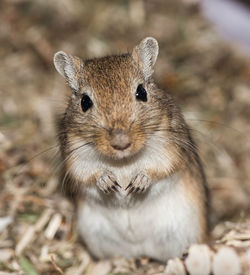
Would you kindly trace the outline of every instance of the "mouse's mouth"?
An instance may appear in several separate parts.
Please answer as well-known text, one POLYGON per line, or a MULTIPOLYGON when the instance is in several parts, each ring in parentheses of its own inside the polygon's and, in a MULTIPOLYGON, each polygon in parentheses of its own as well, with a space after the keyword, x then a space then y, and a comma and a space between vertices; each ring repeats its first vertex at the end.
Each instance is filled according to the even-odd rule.
POLYGON ((141 150, 136 150, 130 151, 132 150, 128 147, 127 149, 121 150, 111 150, 113 151, 112 156, 113 160, 114 159, 120 160, 129 158, 133 156, 141 150))
POLYGON ((112 160, 118 161, 121 160, 127 160, 136 155, 144 148, 144 144, 134 144, 132 143, 125 146, 123 148, 119 148, 109 145, 111 144, 106 144, 108 145, 104 147, 103 145, 101 148, 98 146, 97 145, 97 150, 100 154, 102 156, 105 158, 112 160))
POLYGON ((132 150, 128 148, 124 150, 115 150, 110 148, 109 152, 101 152, 98 150, 101 157, 105 159, 107 161, 115 162, 118 166, 119 165, 124 162, 129 162, 140 154, 140 152, 142 152, 145 147, 146 146, 140 146, 140 148, 136 148, 136 150, 132 150))

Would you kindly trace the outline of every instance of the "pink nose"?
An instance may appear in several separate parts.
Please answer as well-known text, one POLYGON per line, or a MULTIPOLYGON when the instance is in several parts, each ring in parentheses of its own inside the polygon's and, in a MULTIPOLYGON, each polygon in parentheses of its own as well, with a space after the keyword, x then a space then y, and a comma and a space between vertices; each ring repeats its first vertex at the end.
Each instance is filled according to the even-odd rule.
POLYGON ((111 141, 110 143, 113 148, 121 151, 127 149, 131 144, 129 136, 121 129, 117 129, 113 131, 112 132, 111 137, 111 141))

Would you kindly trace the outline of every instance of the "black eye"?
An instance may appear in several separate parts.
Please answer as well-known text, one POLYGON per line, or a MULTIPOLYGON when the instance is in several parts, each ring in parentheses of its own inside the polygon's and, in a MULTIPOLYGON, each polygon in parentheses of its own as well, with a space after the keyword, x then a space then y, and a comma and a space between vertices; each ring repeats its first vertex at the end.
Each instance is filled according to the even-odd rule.
POLYGON ((142 100, 140 101, 146 102, 147 100, 147 93, 145 89, 143 88, 142 84, 139 84, 136 91, 136 99, 138 100, 142 100))
POLYGON ((85 112, 92 107, 93 103, 89 96, 85 94, 84 96, 83 94, 81 101, 81 105, 83 112, 85 112))

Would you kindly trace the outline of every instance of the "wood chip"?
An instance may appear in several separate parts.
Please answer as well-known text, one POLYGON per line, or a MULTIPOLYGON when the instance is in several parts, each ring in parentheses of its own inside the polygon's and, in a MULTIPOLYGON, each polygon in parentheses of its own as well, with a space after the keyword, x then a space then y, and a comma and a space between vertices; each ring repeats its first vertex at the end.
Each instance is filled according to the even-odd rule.
POLYGON ((47 227, 44 234, 45 234, 46 238, 50 240, 52 240, 54 237, 60 226, 62 221, 62 217, 61 214, 57 213, 55 214, 54 214, 47 227))
POLYGON ((14 256, 14 252, 13 249, 7 248, 5 249, 0 249, 0 262, 6 263, 9 260, 14 256))
POLYGON ((195 275, 206 275, 210 274, 211 270, 210 253, 209 249, 207 245, 201 245, 195 244, 190 247, 188 256, 185 261, 186 267, 190 274, 195 275))
POLYGON ((56 271, 57 270, 60 274, 64 275, 65 274, 62 270, 56 263, 54 259, 54 256, 52 255, 50 255, 51 262, 52 264, 56 271))
POLYGON ((250 245, 250 240, 248 241, 232 240, 227 242, 226 241, 226 245, 230 246, 241 247, 249 247, 250 245))
POLYGON ((167 262, 167 265, 165 270, 165 274, 168 275, 186 275, 185 267, 184 266, 182 262, 179 258, 174 258, 176 259, 172 259, 167 262))
POLYGON ((83 252, 82 255, 82 261, 80 265, 77 269, 75 273, 73 274, 77 275, 81 275, 85 270, 89 264, 90 262, 90 257, 88 253, 87 252, 83 252))
POLYGON ((234 238, 238 240, 250 240, 250 232, 245 232, 247 233, 237 233, 234 238))
POLYGON ((84 271, 85 271, 88 266, 90 262, 90 257, 88 253, 87 252, 83 252, 82 254, 81 252, 80 258, 81 256, 82 260, 81 264, 77 267, 71 267, 66 271, 65 275, 73 275, 71 274, 78 275, 82 275, 84 271))
POLYGON ((40 262, 46 262, 50 261, 49 250, 49 249, 48 245, 44 245, 41 249, 41 251, 39 259, 40 262))
POLYGON ((36 224, 29 227, 23 236, 17 244, 16 249, 15 248, 16 255, 20 255, 22 252, 30 243, 34 238, 36 233, 41 231, 48 221, 52 213, 52 210, 50 209, 46 209, 48 210, 45 210, 39 219, 36 223, 36 224))
POLYGON ((96 264, 91 266, 90 271, 89 269, 87 273, 85 274, 87 275, 107 275, 111 270, 111 263, 108 261, 101 261, 96 264))
POLYGON ((241 270, 240 263, 239 259, 236 253, 233 248, 227 247, 222 247, 214 257, 213 266, 213 271, 214 275, 236 275, 240 274, 241 270))
POLYGON ((0 233, 10 224, 14 221, 13 220, 12 217, 8 216, 4 217, 0 217, 0 233))
MULTIPOLYGON (((113 272, 116 273, 126 273, 124 274, 129 273, 131 272, 131 265, 129 261, 127 259, 119 257, 120 258, 117 258, 113 259, 112 264, 113 262, 113 272)), ((145 262, 149 260, 147 259, 142 259, 141 261, 143 266, 143 264, 148 264, 145 262)))

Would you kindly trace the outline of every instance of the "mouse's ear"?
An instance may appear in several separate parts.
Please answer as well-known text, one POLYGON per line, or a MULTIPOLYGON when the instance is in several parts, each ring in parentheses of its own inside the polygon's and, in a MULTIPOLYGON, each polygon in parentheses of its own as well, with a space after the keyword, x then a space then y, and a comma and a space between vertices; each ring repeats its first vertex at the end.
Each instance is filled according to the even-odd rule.
POLYGON ((157 40, 152 37, 147 37, 141 41, 141 43, 134 48, 132 54, 133 59, 138 63, 140 67, 143 72, 144 76, 146 79, 152 75, 154 70, 153 69, 155 62, 156 62, 159 50, 158 44, 157 40))
POLYGON ((68 55, 64 52, 62 51, 58 51, 54 56, 54 64, 56 69, 67 81, 69 85, 72 89, 77 90, 79 89, 79 86, 78 75, 83 64, 81 60, 79 58, 68 55))

